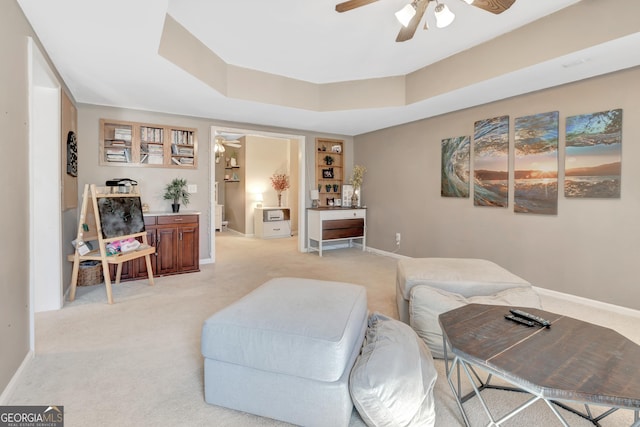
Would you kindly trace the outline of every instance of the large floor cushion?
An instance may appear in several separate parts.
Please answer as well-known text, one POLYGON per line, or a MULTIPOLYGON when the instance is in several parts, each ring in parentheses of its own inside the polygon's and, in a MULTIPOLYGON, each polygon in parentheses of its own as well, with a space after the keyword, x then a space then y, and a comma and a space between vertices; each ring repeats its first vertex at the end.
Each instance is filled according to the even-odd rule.
POLYGON ((367 325, 367 303, 365 287, 353 284, 297 278, 277 278, 267 282, 246 296, 208 318, 203 325, 201 347, 204 358, 205 378, 205 400, 209 403, 305 426, 347 426, 353 407, 348 388, 349 373, 360 350, 367 325))
POLYGON ((396 301, 400 320, 409 323, 409 302, 411 290, 415 285, 425 285, 459 294, 465 297, 484 295, 491 295, 506 289, 521 287, 531 287, 530 283, 500 266, 488 260, 468 258, 409 258, 399 260, 397 265, 396 282, 396 301))
POLYGON ((350 390, 354 404, 364 422, 371 427, 393 426, 414 427, 433 427, 435 423, 435 402, 433 391, 437 375, 429 349, 416 333, 407 324, 375 312, 369 319, 369 325, 362 350, 351 372, 350 390))

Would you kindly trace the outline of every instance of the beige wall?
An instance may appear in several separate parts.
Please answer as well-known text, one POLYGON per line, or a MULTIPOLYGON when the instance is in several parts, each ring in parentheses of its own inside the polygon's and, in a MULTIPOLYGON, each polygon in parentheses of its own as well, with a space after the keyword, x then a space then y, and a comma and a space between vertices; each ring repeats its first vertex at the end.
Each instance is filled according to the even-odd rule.
MULTIPOLYGON (((300 135, 306 138, 305 142, 307 177, 309 190, 313 185, 315 137, 337 138, 345 140, 345 160, 348 166, 353 158, 353 138, 344 135, 320 134, 312 132, 257 125, 252 125, 224 122, 208 119, 180 116, 162 113, 80 104, 78 108, 78 146, 79 166, 78 189, 80 196, 85 184, 90 183, 103 184, 107 179, 125 177, 138 180, 143 201, 149 204, 151 210, 170 211, 170 203, 162 199, 162 188, 174 177, 186 178, 190 184, 197 184, 199 192, 191 196, 191 202, 185 209, 201 211, 200 232, 200 255, 203 259, 209 256, 211 239, 209 219, 210 204, 209 195, 213 196, 213 187, 209 180, 211 164, 214 160, 210 148, 210 126, 221 126, 292 135, 300 135), (198 166, 196 170, 179 169, 99 166, 99 118, 162 124, 166 123, 198 129, 198 166)), ((224 159, 216 165, 216 174, 220 187, 226 186, 218 173, 220 169, 224 170, 224 159)), ((297 164, 290 171, 297 181, 299 174, 297 164)), ((305 197, 307 207, 311 204, 306 190, 305 197)), ((298 202, 289 194, 289 203, 298 202)))
MULTIPOLYGON (((363 189, 363 202, 369 207, 367 245, 386 251, 395 251, 395 232, 403 234, 400 254, 415 257, 468 257, 485 258, 496 262, 540 287, 632 308, 640 310, 640 289, 637 285, 637 264, 640 257, 640 223, 637 216, 640 211, 640 116, 640 67, 588 80, 542 91, 358 136, 354 141, 355 163, 367 166, 363 189), (513 153, 513 120, 517 117, 552 111, 560 111, 560 171, 564 168, 564 129, 566 116, 595 112, 615 108, 623 108, 622 190, 621 199, 565 199, 561 182, 557 216, 518 214, 513 213, 513 189, 510 190, 509 208, 473 207, 473 195, 467 199, 444 198, 440 197, 440 145, 442 139, 473 134, 474 121, 504 115, 510 115, 510 145, 513 153)), ((513 155, 509 163, 513 169, 513 155)))
POLYGON ((3 243, 0 248, 0 328, 0 391, 5 388, 29 351, 29 226, 28 121, 28 73, 27 36, 34 37, 33 32, 15 1, 1 1, 0 6, 0 52, 2 52, 3 64, 0 68, 0 102, 1 108, 0 127, 3 137, 0 161, 0 176, 5 184, 4 189, 6 205, 0 212, 0 233, 3 243))

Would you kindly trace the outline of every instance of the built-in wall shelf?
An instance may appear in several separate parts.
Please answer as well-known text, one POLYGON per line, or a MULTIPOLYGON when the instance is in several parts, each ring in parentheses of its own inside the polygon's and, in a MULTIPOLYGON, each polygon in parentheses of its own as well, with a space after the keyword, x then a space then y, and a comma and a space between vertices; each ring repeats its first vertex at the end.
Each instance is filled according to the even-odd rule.
POLYGON ((122 166, 184 168, 193 169, 197 168, 197 129, 167 125, 161 125, 105 119, 100 119, 100 166, 122 166))

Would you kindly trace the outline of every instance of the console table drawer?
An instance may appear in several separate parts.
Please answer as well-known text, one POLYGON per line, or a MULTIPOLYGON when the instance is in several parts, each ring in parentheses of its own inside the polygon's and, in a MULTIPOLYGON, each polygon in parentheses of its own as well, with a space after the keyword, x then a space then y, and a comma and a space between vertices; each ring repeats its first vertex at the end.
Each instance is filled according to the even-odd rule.
POLYGON ((366 214, 364 209, 337 209, 323 212, 321 216, 323 221, 343 219, 364 218, 366 214))
POLYGON ((322 226, 322 240, 338 239, 354 237, 359 237, 364 235, 364 219, 360 218, 354 219, 332 220, 323 221, 322 226))

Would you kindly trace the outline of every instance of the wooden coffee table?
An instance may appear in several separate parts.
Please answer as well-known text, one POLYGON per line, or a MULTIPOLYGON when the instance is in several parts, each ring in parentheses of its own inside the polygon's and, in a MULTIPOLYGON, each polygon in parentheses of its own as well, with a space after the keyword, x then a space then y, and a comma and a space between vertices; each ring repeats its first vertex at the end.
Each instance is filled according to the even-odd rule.
POLYGON ((558 314, 529 308, 471 304, 439 315, 439 321, 443 331, 447 378, 467 426, 469 421, 463 405, 469 398, 477 396, 493 425, 499 425, 538 400, 544 400, 564 426, 569 426, 558 410, 558 406, 570 411, 598 425, 600 420, 618 409, 628 409, 634 411, 633 427, 640 427, 640 346, 613 330, 558 314), (498 420, 494 418, 480 393, 485 387, 528 392, 533 397, 498 420), (509 308, 518 308, 551 321, 550 328, 524 326, 505 319, 504 315, 509 313, 509 308), (473 387, 473 391, 463 396, 461 384, 461 369, 473 387), (507 381, 516 387, 503 387, 489 383, 494 375, 507 381), (593 416, 589 404, 611 408, 598 416, 593 416), (584 404, 584 413, 566 405, 566 403, 584 404), (475 368, 479 368, 487 373, 486 381, 481 379, 475 368), (452 352, 453 360, 447 359, 448 351, 452 352))

